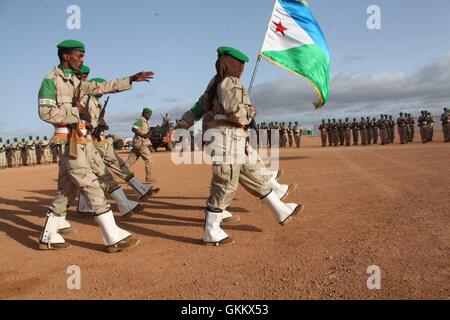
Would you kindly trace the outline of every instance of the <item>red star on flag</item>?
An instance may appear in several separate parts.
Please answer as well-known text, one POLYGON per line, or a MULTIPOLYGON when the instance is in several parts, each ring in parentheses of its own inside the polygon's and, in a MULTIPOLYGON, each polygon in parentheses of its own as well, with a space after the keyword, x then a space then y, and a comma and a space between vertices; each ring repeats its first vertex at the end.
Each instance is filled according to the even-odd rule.
POLYGON ((276 27, 275 33, 280 32, 283 36, 284 38, 285 36, 285 35, 284 31, 289 30, 283 26, 281 21, 278 23, 277 23, 273 21, 273 22, 276 27))

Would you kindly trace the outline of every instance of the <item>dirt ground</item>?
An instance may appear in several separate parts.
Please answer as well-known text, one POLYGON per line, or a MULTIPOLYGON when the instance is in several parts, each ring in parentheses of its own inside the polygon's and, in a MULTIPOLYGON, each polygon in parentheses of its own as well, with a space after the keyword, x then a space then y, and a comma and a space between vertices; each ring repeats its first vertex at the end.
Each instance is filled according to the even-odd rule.
MULTIPOLYGON (((439 142, 424 145, 418 142, 409 145, 321 148, 319 138, 304 138, 304 148, 281 150, 280 166, 287 173, 279 180, 284 183, 298 183, 299 189, 286 200, 305 204, 305 211, 285 228, 276 224, 270 212, 261 202, 240 188, 230 211, 241 216, 241 222, 222 226, 237 241, 234 245, 223 247, 205 247, 201 245, 203 226, 203 210, 212 171, 208 165, 173 165, 167 152, 154 153, 154 172, 162 192, 145 202, 143 210, 118 224, 140 238, 142 243, 132 251, 115 254, 104 253, 100 231, 92 217, 82 217, 70 209, 69 220, 78 232, 65 237, 72 246, 64 251, 38 251, 38 238, 45 219, 46 210, 55 195, 57 171, 56 165, 0 170, 0 299, 332 299, 450 299, 450 184, 446 182, 449 176, 450 145, 439 142), (77 264, 81 271, 81 290, 67 289, 67 267, 77 264), (381 290, 367 289, 368 266, 379 265, 381 272, 381 290)), ((139 161, 133 169, 138 177, 144 178, 143 162, 139 161)), ((131 189, 123 185, 130 198, 136 198, 131 189)), ((442 141, 442 135, 436 134, 436 141, 442 141)))

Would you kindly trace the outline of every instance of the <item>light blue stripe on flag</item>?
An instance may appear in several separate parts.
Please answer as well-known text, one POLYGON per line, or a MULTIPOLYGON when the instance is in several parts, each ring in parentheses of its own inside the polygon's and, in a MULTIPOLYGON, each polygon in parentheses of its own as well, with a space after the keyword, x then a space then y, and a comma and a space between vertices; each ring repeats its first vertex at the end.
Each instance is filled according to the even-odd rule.
POLYGON ((321 48, 328 59, 329 63, 330 56, 327 44, 324 36, 322 31, 320 27, 316 21, 308 7, 303 3, 297 0, 278 0, 281 5, 286 12, 308 33, 317 46, 321 48))

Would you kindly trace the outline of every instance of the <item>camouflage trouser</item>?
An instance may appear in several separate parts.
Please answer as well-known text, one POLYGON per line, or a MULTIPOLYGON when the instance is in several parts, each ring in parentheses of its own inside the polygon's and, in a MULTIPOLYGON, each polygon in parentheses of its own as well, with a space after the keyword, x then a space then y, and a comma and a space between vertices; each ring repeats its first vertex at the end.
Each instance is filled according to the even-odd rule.
POLYGON ((284 134, 283 133, 280 137, 280 147, 283 148, 287 148, 288 138, 288 136, 284 134))
POLYGON ((327 143, 327 132, 325 131, 321 131, 321 135, 322 147, 326 147, 327 143))
POLYGON ((209 197, 206 204, 209 210, 216 211, 221 211, 225 210, 230 206, 240 183, 249 193, 262 199, 272 191, 268 184, 269 176, 260 174, 261 164, 214 164, 212 169, 213 175, 211 183, 211 189, 209 197))
POLYGON ((387 135, 386 128, 380 128, 380 132, 381 144, 384 145, 387 143, 387 135))
POLYGON ((106 167, 102 157, 93 144, 89 142, 86 146, 87 152, 87 158, 94 174, 98 177, 100 184, 101 188, 104 190, 105 194, 109 194, 120 188, 120 187, 114 179, 110 172, 106 167))
POLYGON ((36 165, 37 163, 36 154, 36 150, 34 149, 27 149, 27 165, 36 165))
POLYGON ((421 126, 420 129, 420 133, 421 139, 423 143, 427 142, 428 131, 426 126, 421 126))
POLYGON ((373 144, 377 144, 378 142, 378 130, 377 128, 373 130, 373 144))
MULTIPOLYGON (((301 144, 301 134, 297 133, 298 134, 294 134, 294 138, 295 142, 297 148, 300 148, 301 144)), ((325 136, 325 140, 326 142, 326 138, 325 136)), ((325 134, 326 136, 326 133, 325 134)))
POLYGON ((53 163, 57 163, 58 161, 58 150, 56 146, 52 146, 51 152, 52 154, 52 161, 53 163))
POLYGON ((332 140, 333 144, 335 147, 338 146, 339 141, 338 132, 339 131, 332 131, 332 140))
POLYGON ((353 143, 354 145, 358 145, 359 136, 359 132, 354 130, 353 133, 353 143))
POLYGON ((133 174, 126 165, 124 161, 118 156, 114 149, 112 145, 108 143, 102 145, 98 144, 94 144, 94 145, 102 158, 105 164, 111 171, 122 179, 127 180, 133 176, 133 174))
POLYGON ((339 139, 339 143, 340 145, 344 145, 345 140, 345 136, 344 131, 339 131, 338 133, 339 139))
POLYGON ((140 157, 142 157, 145 163, 146 177, 146 182, 148 183, 152 182, 152 173, 151 175, 152 167, 152 162, 151 155, 150 146, 145 146, 147 147, 133 147, 129 155, 129 157, 125 164, 128 168, 131 168, 137 161, 140 157))
POLYGON ((292 149, 294 141, 294 136, 291 134, 288 135, 289 143, 289 147, 291 147, 292 149))
POLYGON ((411 127, 410 125, 409 133, 410 131, 409 141, 412 142, 413 142, 415 134, 415 128, 413 124, 411 127))
POLYGON ((331 146, 332 146, 333 140, 332 132, 331 131, 327 131, 328 141, 328 145, 331 146))
POLYGON ((93 211, 94 215, 99 215, 110 210, 110 206, 106 202, 105 196, 97 177, 93 172, 89 164, 88 158, 89 158, 87 145, 78 144, 77 147, 78 155, 77 159, 72 159, 69 155, 69 145, 63 145, 57 148, 60 160, 59 165, 58 187, 57 196, 50 207, 50 209, 56 216, 65 216, 69 205, 70 201, 74 199, 78 190, 81 190, 93 211))
POLYGON ((369 145, 372 144, 372 140, 373 136, 372 128, 369 129, 369 128, 366 129, 367 133, 367 142, 369 145))
POLYGON ((362 129, 360 130, 361 136, 361 144, 363 145, 367 145, 367 131, 366 129, 362 129))
POLYGON ((445 123, 447 124, 443 124, 443 128, 444 142, 449 142, 450 140, 450 123, 445 123))
POLYGON ((398 133, 400 138, 400 142, 401 144, 405 144, 407 143, 409 138, 407 133, 407 129, 404 125, 403 127, 398 127, 398 133))
POLYGON ((346 146, 350 146, 351 144, 351 131, 345 131, 344 135, 345 137, 345 144, 346 146))
POLYGON ((4 152, 0 152, 0 168, 4 168, 7 167, 6 152, 2 151, 4 152))
POLYGON ((391 138, 391 142, 392 144, 395 140, 395 128, 394 126, 390 128, 391 138))
POLYGON ((429 125, 428 130, 428 141, 430 141, 430 143, 433 139, 434 131, 434 127, 433 125, 429 125))

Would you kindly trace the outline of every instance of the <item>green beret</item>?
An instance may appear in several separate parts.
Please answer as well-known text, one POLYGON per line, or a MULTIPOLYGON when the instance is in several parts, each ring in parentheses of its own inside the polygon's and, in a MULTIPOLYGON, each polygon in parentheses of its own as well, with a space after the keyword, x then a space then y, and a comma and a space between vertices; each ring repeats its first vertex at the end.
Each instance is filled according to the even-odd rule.
POLYGON ((75 40, 74 40, 68 39, 70 40, 65 40, 58 44, 57 47, 59 49, 71 49, 82 52, 85 52, 85 46, 82 42, 75 40))
POLYGON ((94 78, 89 81, 92 81, 99 83, 103 83, 107 81, 106 80, 102 78, 94 78))
POLYGON ((149 108, 144 108, 143 111, 143 113, 152 113, 152 110, 149 108))
POLYGON ((248 62, 249 62, 249 58, 243 53, 238 50, 231 47, 219 47, 217 50, 219 56, 224 55, 229 55, 240 61, 245 63, 248 62))
POLYGON ((84 65, 80 68, 79 73, 82 74, 89 74, 90 72, 90 68, 88 66, 84 65))

